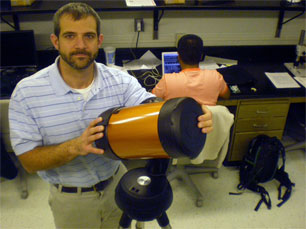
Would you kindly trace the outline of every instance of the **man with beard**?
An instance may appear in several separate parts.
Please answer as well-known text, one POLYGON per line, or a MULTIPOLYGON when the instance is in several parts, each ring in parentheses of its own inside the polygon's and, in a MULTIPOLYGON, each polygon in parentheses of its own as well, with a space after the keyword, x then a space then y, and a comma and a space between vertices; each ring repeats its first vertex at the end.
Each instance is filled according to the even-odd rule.
MULTIPOLYGON (((49 202, 54 218, 56 228, 117 228, 119 222, 120 212, 114 203, 114 190, 120 178, 126 170, 120 161, 112 160, 103 156, 104 151, 94 146, 94 141, 103 137, 104 126, 97 125, 103 118, 96 118, 104 111, 113 107, 134 106, 154 96, 139 85, 136 79, 125 73, 94 61, 103 40, 103 36, 100 32, 100 19, 97 13, 89 6, 83 3, 70 3, 60 8, 54 15, 54 32, 51 36, 51 40, 54 46, 59 52, 54 64, 21 81, 16 87, 12 95, 9 108, 10 133, 12 145, 16 154, 27 171, 32 173, 37 172, 40 177, 50 183, 50 191, 49 202)), ((211 112, 203 106, 204 115, 200 116, 198 126, 204 133, 212 130, 211 112)))

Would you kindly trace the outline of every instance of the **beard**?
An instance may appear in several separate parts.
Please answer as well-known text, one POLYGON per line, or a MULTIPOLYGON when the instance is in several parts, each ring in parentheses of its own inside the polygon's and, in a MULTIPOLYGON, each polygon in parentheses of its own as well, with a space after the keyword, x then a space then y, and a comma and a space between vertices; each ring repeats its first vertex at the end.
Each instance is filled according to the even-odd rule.
POLYGON ((89 67, 94 61, 98 55, 98 51, 91 53, 84 50, 80 50, 76 51, 66 54, 62 52, 59 49, 59 53, 61 57, 68 65, 77 70, 83 70, 89 67), (74 56, 78 54, 82 54, 88 56, 86 57, 79 58, 74 56))

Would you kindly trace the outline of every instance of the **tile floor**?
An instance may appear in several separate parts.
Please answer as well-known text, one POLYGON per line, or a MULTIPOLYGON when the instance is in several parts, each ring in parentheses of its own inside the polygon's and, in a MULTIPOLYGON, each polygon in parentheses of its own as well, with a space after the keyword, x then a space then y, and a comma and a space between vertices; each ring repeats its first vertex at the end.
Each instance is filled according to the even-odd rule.
MULTIPOLYGON (((259 196, 253 193, 246 191, 243 195, 237 196, 232 196, 227 193, 231 192, 235 192, 238 181, 238 170, 233 167, 222 167, 219 172, 219 179, 214 179, 208 174, 204 174, 192 175, 192 178, 205 197, 203 207, 199 208, 195 206, 195 199, 191 190, 181 182, 176 180, 171 182, 174 194, 174 199, 173 203, 167 212, 173 229, 209 229, 216 228, 225 229, 248 228, 265 228, 306 229, 306 184, 306 159, 304 150, 294 150, 287 153, 287 159, 286 170, 290 175, 291 180, 297 184, 289 201, 279 208, 275 205, 278 203, 277 196, 277 182, 273 181, 264 185, 269 192, 273 205, 270 211, 263 204, 257 213, 253 210, 259 200, 259 196)), ((21 229, 25 228, 36 229, 52 229, 54 226, 52 215, 47 202, 49 185, 36 175, 27 174, 27 178, 29 194, 28 199, 21 199, 20 195, 18 179, 1 181, 0 186, 0 201, 1 206, 0 215, 0 229, 21 229)), ((152 229, 159 228, 156 221, 152 221, 145 223, 145 229, 152 229)), ((283 144, 289 145, 288 141, 283 144)))

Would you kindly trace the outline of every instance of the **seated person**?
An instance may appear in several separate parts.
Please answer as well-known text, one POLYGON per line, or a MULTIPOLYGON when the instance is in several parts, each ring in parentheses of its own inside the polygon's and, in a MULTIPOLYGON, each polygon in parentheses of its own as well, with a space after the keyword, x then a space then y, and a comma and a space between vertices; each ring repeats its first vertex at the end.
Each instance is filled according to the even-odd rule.
POLYGON ((177 97, 190 97, 196 100, 199 104, 212 105, 216 105, 219 96, 220 97, 226 99, 230 98, 230 91, 221 74, 215 70, 200 69, 199 64, 204 54, 203 42, 201 38, 195 35, 188 34, 190 35, 185 35, 178 41, 178 58, 182 71, 178 73, 165 74, 152 91, 156 96, 166 100, 177 97))

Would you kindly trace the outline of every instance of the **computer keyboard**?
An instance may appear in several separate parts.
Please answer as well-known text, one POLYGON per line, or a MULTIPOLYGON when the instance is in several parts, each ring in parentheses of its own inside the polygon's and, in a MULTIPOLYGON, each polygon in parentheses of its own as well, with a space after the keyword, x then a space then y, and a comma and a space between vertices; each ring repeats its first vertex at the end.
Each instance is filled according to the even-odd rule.
POLYGON ((25 78, 35 73, 37 70, 38 69, 32 67, 30 68, 8 68, 0 69, 1 73, 0 78, 1 79, 0 88, 1 99, 10 98, 11 95, 18 82, 24 78, 25 78))

